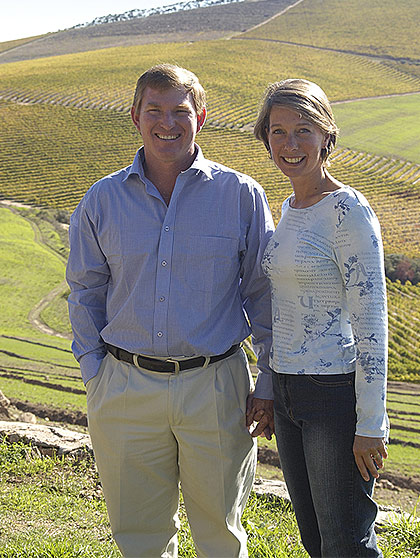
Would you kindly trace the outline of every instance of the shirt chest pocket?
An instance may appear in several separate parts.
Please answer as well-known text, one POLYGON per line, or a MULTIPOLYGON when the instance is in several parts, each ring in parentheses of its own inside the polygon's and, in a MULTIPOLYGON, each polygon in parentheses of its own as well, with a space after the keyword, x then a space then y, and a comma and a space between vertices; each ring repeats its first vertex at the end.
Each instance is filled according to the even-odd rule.
POLYGON ((233 238, 197 235, 192 235, 187 238, 185 255, 179 260, 182 266, 180 272, 184 275, 186 283, 192 290, 197 291, 206 292, 218 290, 228 290, 234 281, 239 281, 239 274, 240 268, 238 248, 238 240, 233 238))

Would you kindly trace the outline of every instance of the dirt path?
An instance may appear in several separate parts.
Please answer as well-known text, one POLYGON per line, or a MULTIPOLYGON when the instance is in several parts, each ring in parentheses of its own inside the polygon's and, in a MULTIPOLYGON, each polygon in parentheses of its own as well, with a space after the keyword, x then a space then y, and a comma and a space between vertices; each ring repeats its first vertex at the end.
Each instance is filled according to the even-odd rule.
POLYGON ((387 98, 400 97, 416 95, 420 95, 420 91, 413 91, 415 92, 396 93, 394 94, 378 95, 370 97, 366 97, 350 99, 346 100, 334 101, 331 102, 331 105, 343 104, 348 103, 353 103, 353 102, 369 100, 374 99, 380 99, 387 98))
POLYGON ((44 333, 57 337, 72 340, 72 335, 68 334, 64 334, 52 329, 42 321, 40 314, 55 298, 60 296, 67 290, 67 282, 64 280, 39 301, 30 311, 28 315, 28 319, 32 325, 44 333))
MULTIPOLYGON (((240 35, 236 35, 232 37, 232 39, 251 40, 257 41, 272 42, 293 46, 298 46, 317 50, 321 50, 336 53, 340 53, 353 55, 381 61, 400 62, 406 62, 416 64, 420 64, 420 59, 416 58, 400 57, 396 57, 384 54, 374 54, 356 51, 348 49, 341 49, 329 47, 312 45, 311 44, 301 43, 276 39, 257 37, 245 37, 240 35)), ((254 29, 260 26, 261 24, 254 27, 254 29)), ((275 16, 281 15, 281 13, 275 16)))
MULTIPOLYGON (((284 14, 291 9, 295 8, 298 4, 299 4, 304 1, 302 0, 297 0, 296 2, 288 6, 279 12, 275 14, 269 18, 250 28, 245 31, 245 32, 249 32, 254 30, 264 25, 265 25, 276 18, 284 14)), ((229 38, 245 38, 243 37, 237 36, 233 36, 229 38)))
MULTIPOLYGON (((72 339, 72 335, 61 333, 51 328, 43 322, 40 316, 43 310, 57 297, 61 296, 67 290, 67 282, 64 280, 43 297, 28 313, 28 319, 32 326, 38 329, 43 333, 65 339, 72 339)), ((0 206, 7 208, 14 213, 17 214, 26 220, 31 226, 34 232, 34 240, 48 250, 55 256, 65 263, 66 260, 61 255, 54 251, 47 245, 43 242, 41 233, 36 223, 29 218, 24 217, 22 214, 17 212, 15 208, 17 207, 24 208, 31 208, 31 206, 9 200, 0 200, 0 206)))

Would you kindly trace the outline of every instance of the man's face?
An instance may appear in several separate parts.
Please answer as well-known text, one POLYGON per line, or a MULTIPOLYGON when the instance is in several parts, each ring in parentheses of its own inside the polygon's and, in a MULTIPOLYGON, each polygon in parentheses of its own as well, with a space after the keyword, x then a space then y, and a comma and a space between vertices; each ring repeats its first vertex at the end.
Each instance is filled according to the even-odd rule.
POLYGON ((192 95, 183 88, 171 88, 164 90, 158 90, 147 87, 144 92, 140 108, 137 114, 132 108, 132 120, 142 136, 144 145, 145 158, 147 166, 160 165, 176 165, 178 169, 184 170, 190 166, 194 151, 195 136, 204 121, 204 115, 197 115, 193 100, 192 95))

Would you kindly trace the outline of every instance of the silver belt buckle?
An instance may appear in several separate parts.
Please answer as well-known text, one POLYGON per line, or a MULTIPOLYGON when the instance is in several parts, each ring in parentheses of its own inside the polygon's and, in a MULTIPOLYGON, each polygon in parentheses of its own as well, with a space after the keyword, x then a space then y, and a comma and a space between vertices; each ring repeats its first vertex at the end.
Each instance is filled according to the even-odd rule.
POLYGON ((175 368, 174 373, 177 374, 180 372, 180 366, 179 361, 172 359, 167 359, 164 361, 170 363, 174 364, 175 368))
POLYGON ((137 354, 133 354, 133 364, 139 368, 140 368, 140 366, 138 362, 138 359, 139 355, 137 354))

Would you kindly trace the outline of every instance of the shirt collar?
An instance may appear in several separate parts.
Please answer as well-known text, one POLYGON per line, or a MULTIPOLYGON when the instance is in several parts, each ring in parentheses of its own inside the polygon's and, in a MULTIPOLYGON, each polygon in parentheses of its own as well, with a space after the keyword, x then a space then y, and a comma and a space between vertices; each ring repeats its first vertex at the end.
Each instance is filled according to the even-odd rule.
MULTIPOLYGON (((197 151, 196 157, 190 167, 184 172, 186 172, 192 169, 197 171, 202 172, 206 175, 208 179, 212 179, 213 177, 211 170, 210 162, 205 158, 199 145, 195 144, 197 151)), ((144 161, 144 147, 142 146, 137 152, 135 156, 132 164, 127 170, 127 174, 124 180, 126 180, 133 174, 137 174, 142 182, 146 182, 143 165, 144 161)))

